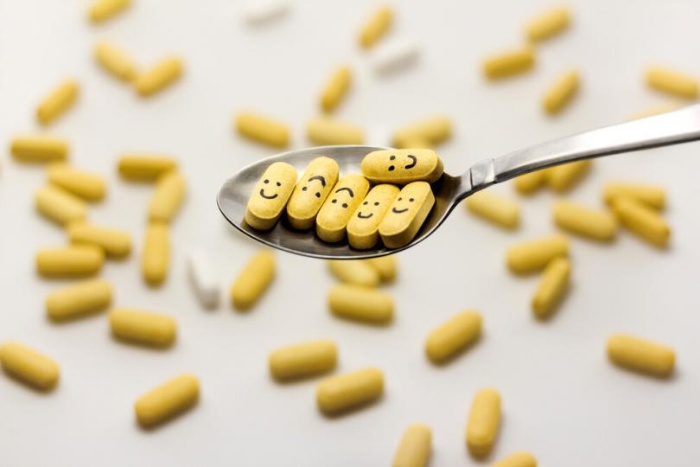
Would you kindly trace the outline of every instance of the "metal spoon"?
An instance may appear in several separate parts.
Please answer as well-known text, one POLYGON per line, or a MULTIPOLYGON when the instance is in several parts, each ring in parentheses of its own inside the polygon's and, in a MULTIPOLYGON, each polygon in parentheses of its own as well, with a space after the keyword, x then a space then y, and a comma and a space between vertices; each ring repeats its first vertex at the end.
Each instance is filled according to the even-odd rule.
POLYGON ((477 163, 461 176, 452 176, 446 173, 432 186, 436 201, 434 207, 415 238, 406 246, 395 249, 387 249, 380 243, 372 250, 355 250, 345 242, 330 244, 319 239, 313 231, 296 231, 289 227, 283 219, 271 230, 265 232, 254 230, 245 223, 244 216, 248 199, 255 185, 267 167, 274 162, 283 161, 291 164, 301 173, 311 160, 322 155, 336 160, 340 167, 341 174, 360 173, 360 163, 364 156, 372 151, 385 148, 366 146, 340 146, 318 147, 288 152, 264 159, 244 168, 223 184, 218 195, 217 201, 220 211, 233 226, 250 237, 273 248, 305 256, 326 259, 358 259, 382 256, 398 252, 414 246, 428 237, 442 224, 458 203, 467 197, 487 187, 533 171, 580 160, 700 140, 700 105, 693 105, 680 110, 602 128, 543 143, 496 158, 487 159, 477 163))

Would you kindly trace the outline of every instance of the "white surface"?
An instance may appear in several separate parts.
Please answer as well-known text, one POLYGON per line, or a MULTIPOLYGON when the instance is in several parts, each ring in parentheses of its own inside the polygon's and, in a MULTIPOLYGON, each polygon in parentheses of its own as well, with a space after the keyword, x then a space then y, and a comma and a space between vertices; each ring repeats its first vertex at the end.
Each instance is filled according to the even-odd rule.
MULTIPOLYGON (((131 11, 98 28, 85 21, 87 1, 0 1, 0 139, 5 145, 13 134, 37 130, 32 113, 38 100, 65 76, 76 76, 83 86, 79 104, 49 130, 71 140, 75 165, 106 174, 110 183, 109 198, 89 211, 93 220, 129 229, 135 235, 136 251, 127 261, 107 264, 102 276, 115 284, 116 304, 162 311, 178 318, 180 336, 174 349, 160 352, 120 344, 110 339, 106 315, 58 326, 44 319, 43 298, 62 283, 36 279, 33 262, 37 248, 65 243, 64 232, 34 213, 31 198, 46 176, 41 168, 19 166, 3 153, 0 197, 0 340, 17 339, 48 353, 62 365, 61 384, 53 394, 41 395, 0 376, 0 464, 4 466, 56 465, 65 466, 119 465, 388 466, 403 429, 412 422, 426 422, 434 431, 433 466, 474 465, 463 444, 467 410, 477 388, 495 385, 503 395, 504 420, 492 460, 523 448, 535 452, 542 466, 699 465, 700 353, 699 325, 700 229, 698 213, 700 157, 698 144, 614 157, 596 162, 591 175, 569 197, 597 206, 602 181, 620 179, 656 182, 669 187, 668 218, 674 228, 672 249, 661 253, 623 232, 611 247, 575 239, 573 246, 574 288, 554 319, 544 324, 534 321, 528 304, 538 278, 515 279, 504 268, 504 251, 512 242, 554 232, 549 212, 554 195, 545 192, 522 202, 524 225, 516 234, 506 233, 457 210, 436 236, 400 256, 400 280, 386 289, 397 298, 397 320, 383 329, 338 321, 325 308, 325 293, 333 281, 322 262, 280 254, 278 279, 258 307, 245 315, 232 311, 227 301, 215 312, 202 310, 186 281, 185 256, 194 244, 209 247, 227 285, 257 247, 231 230, 216 211, 215 193, 228 174, 273 152, 237 138, 230 127, 234 113, 249 107, 293 125, 295 148, 303 145, 304 120, 317 114, 317 97, 330 69, 348 61, 357 73, 353 90, 336 115, 378 134, 433 113, 445 113, 455 120, 456 136, 440 149, 449 172, 460 172, 477 160, 546 139, 624 119, 626 115, 665 100, 642 85, 644 65, 661 62, 700 76, 700 4, 696 1, 573 1, 575 24, 571 31, 541 46, 536 71, 495 85, 483 81, 477 68, 484 54, 519 43, 523 22, 548 2, 405 1, 397 4, 396 36, 412 36, 423 50, 420 63, 406 72, 379 80, 355 42, 357 28, 372 10, 373 1, 297 1, 287 18, 256 30, 241 23, 242 6, 231 1, 136 0, 131 11), (378 405, 336 420, 323 419, 314 405, 315 381, 280 386, 268 378, 265 356, 277 346, 316 337, 338 340, 341 372, 374 364, 386 372, 386 395, 378 405), (166 286, 153 291, 143 285, 138 263, 151 187, 126 184, 116 177, 115 158, 126 149, 176 154, 191 186, 188 201, 173 226, 173 263, 166 286), (90 54, 97 39, 111 39, 147 65, 170 53, 180 53, 187 63, 183 81, 148 101, 98 69, 90 54), (136 426, 132 405, 139 395, 185 370, 198 374, 202 383, 202 402, 191 413, 151 433, 136 426), (678 353, 677 377, 663 383, 621 371, 605 361, 605 337, 620 330, 671 344, 678 353), (478 308, 484 315, 485 337, 473 350, 446 367, 434 368, 423 355, 423 340, 431 329, 462 308, 478 308), (543 116, 538 99, 548 84, 570 65, 581 69, 584 89, 574 104, 555 120, 543 116)), ((510 185, 496 190, 514 196, 510 185)))

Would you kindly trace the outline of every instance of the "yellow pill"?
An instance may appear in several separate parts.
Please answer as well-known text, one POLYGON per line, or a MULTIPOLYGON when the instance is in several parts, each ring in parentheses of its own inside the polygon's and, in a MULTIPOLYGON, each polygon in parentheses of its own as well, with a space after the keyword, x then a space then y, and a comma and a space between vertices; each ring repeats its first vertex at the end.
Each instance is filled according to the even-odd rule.
POLYGON ((591 160, 584 160, 553 167, 546 171, 548 185, 555 191, 560 193, 568 191, 576 185, 590 169, 592 162, 591 160))
POLYGON ((535 63, 535 52, 532 46, 527 45, 519 48, 492 55, 485 59, 483 63, 483 71, 487 78, 492 79, 499 79, 508 77, 523 73, 531 69, 535 63))
POLYGON ((391 27, 393 20, 393 9, 388 6, 382 6, 372 14, 372 15, 363 26, 359 35, 359 43, 361 47, 366 49, 371 47, 382 37, 388 32, 391 27))
POLYGON ((595 240, 605 242, 613 240, 616 236, 618 228, 618 223, 614 215, 606 211, 602 211, 589 208, 580 204, 562 200, 556 201, 553 207, 553 216, 555 224, 559 227, 569 232, 595 240))
POLYGON ((369 182, 362 175, 352 174, 341 178, 332 190, 332 194, 328 196, 318 213, 316 220, 316 230, 317 234, 323 241, 331 243, 342 241, 345 237, 346 231, 346 227, 351 217, 365 197, 369 189, 369 182))
POLYGON ((317 386, 316 395, 318 407, 325 415, 335 415, 370 403, 380 398, 383 392, 384 384, 383 373, 377 368, 366 368, 341 375, 330 377, 324 380, 317 386))
POLYGON ((90 245, 77 245, 65 247, 49 248, 38 251, 36 257, 36 261, 37 273, 42 276, 51 278, 62 277, 76 277, 93 275, 99 272, 104 262, 104 253, 100 248, 90 245))
POLYGON ((663 248, 667 247, 671 232, 669 225, 655 210, 642 203, 631 198, 623 197, 617 197, 613 203, 613 209, 622 226, 644 240, 658 247, 663 248))
POLYGON ((51 390, 55 387, 59 380, 60 370, 58 364, 50 358, 20 343, 11 341, 5 343, 0 346, 0 363, 7 374, 37 389, 45 391, 51 390))
POLYGON ((127 232, 123 230, 95 225, 85 222, 75 222, 70 224, 68 231, 68 235, 71 243, 78 245, 85 244, 98 246, 103 250, 108 257, 121 258, 128 256, 130 254, 132 242, 131 235, 127 232))
POLYGON ((182 61, 176 57, 170 57, 161 61, 151 68, 137 75, 133 83, 135 89, 138 94, 144 97, 154 95, 167 87, 179 79, 183 72, 184 66, 182 61))
POLYGON ((353 214, 348 222, 347 229, 348 242, 353 248, 360 249, 369 249, 374 247, 379 240, 379 225, 400 191, 397 186, 386 184, 380 184, 372 188, 353 214))
POLYGON ((540 170, 519 176, 514 181, 516 190, 523 195, 528 195, 535 192, 547 182, 547 174, 545 170, 540 170))
POLYGON ((654 106, 628 116, 628 120, 634 120, 648 117, 665 113, 675 110, 677 110, 683 107, 680 103, 674 102, 668 102, 663 104, 654 106))
POLYGON ((310 162, 293 191, 286 206, 287 218, 291 226, 296 229, 305 230, 313 227, 317 214, 338 179, 339 173, 339 166, 334 160, 327 157, 319 157, 310 162))
POLYGON ((545 111, 551 115, 559 113, 565 106, 569 104, 578 91, 580 84, 580 78, 577 71, 569 71, 558 78, 547 90, 543 99, 543 107, 545 111))
POLYGON ((98 201, 104 198, 107 190, 105 181, 102 176, 77 169, 61 164, 53 164, 48 171, 48 182, 88 201, 98 201))
POLYGON ((519 451, 508 456, 500 460, 493 465, 493 467, 537 467, 537 461, 535 457, 530 452, 519 451))
POLYGON ((241 271, 231 287, 231 299, 234 308, 243 311, 247 310, 254 306, 271 284, 274 279, 276 272, 275 258, 272 252, 268 251, 261 251, 252 257, 252 258, 241 271))
POLYGON ((323 112, 332 112, 338 106, 349 91, 352 81, 352 73, 349 66, 342 66, 334 71, 323 89, 320 99, 320 106, 323 112))
POLYGON ((640 202, 652 208, 660 210, 664 209, 666 204, 666 192, 664 188, 659 186, 646 184, 632 183, 624 183, 619 182, 615 183, 607 183, 603 189, 603 197, 606 203, 612 206, 615 200, 620 197, 628 197, 640 202))
POLYGON ((199 398, 200 384, 196 376, 189 374, 183 374, 154 389, 138 399, 135 404, 135 411, 137 419, 140 425, 146 428, 151 428, 182 413, 196 404, 199 398))
POLYGON ((176 341, 177 327, 176 321, 171 317, 161 314, 142 310, 122 308, 113 309, 109 314, 109 319, 111 331, 115 337, 125 341, 155 347, 167 347, 172 345, 176 341))
POLYGON ((290 136, 290 131, 288 126, 284 123, 280 121, 249 112, 237 114, 235 121, 235 125, 238 133, 242 136, 260 143, 275 147, 283 148, 289 144, 290 136))
POLYGON ((414 146, 416 140, 427 142, 430 145, 436 145, 449 139, 452 134, 452 122, 447 116, 433 116, 413 123, 405 126, 396 131, 393 137, 393 145, 398 148, 408 148, 419 147, 422 145, 414 146))
POLYGON ((325 340, 318 340, 287 346, 276 350, 270 353, 268 361, 271 375, 279 381, 285 381, 313 376, 328 372, 335 368, 337 360, 337 347, 333 341, 325 340))
POLYGON ((566 29, 570 25, 571 15, 569 9, 565 7, 555 7, 541 13, 532 19, 526 24, 525 29, 527 39, 532 42, 537 42, 551 37, 566 29))
POLYGON ((392 149, 390 150, 380 150, 371 152, 364 157, 361 163, 361 169, 364 176, 373 183, 389 183, 404 185, 416 181, 424 181, 431 183, 437 181, 443 174, 443 162, 436 153, 429 149, 410 149, 398 150, 392 149))
POLYGON ((113 294, 112 287, 109 282, 100 279, 84 281, 62 288, 51 293, 46 300, 46 310, 49 318, 56 321, 62 321, 76 318, 106 309, 111 303, 113 294))
POLYGON ((392 467, 426 467, 429 461, 432 447, 432 433, 429 427, 423 424, 411 424, 404 433, 394 456, 392 467))
POLYGON ((76 80, 71 79, 63 82, 48 95, 39 105, 37 109, 37 119, 42 125, 46 125, 52 122, 72 106, 77 98, 79 91, 79 86, 76 80))
POLYGON ((668 68, 654 66, 648 68, 646 72, 646 82, 653 89, 683 98, 694 99, 698 98, 698 81, 693 77, 668 68))
POLYGON ((364 143, 364 133, 361 129, 352 124, 324 117, 311 119, 307 124, 307 137, 309 141, 317 145, 358 145, 364 143))
POLYGON ((150 182, 158 180, 161 176, 169 172, 177 169, 177 161, 170 157, 129 153, 120 157, 118 163, 118 173, 125 179, 133 181, 143 181, 150 182))
POLYGON ((561 256, 568 256, 569 242, 565 237, 558 235, 553 236, 540 238, 517 244, 509 248, 507 252, 507 263, 510 270, 515 273, 522 274, 541 270, 546 267, 549 262, 555 258, 561 256))
POLYGON ((83 200, 60 188, 49 185, 42 188, 37 191, 35 197, 35 204, 37 211, 52 221, 66 227, 69 223, 86 220, 87 214, 87 206, 83 200))
POLYGON ((128 54, 118 47, 113 44, 106 42, 99 42, 95 47, 94 53, 96 60, 103 68, 114 76, 124 81, 131 81, 137 76, 138 68, 135 62, 128 54))
POLYGON ((465 205, 470 212, 491 222, 507 229, 515 229, 519 226, 520 220, 520 209, 518 204, 508 199, 495 194, 489 191, 482 191, 471 196, 466 200, 465 205))
POLYGON ((379 225, 379 233, 384 244, 388 248, 399 248, 411 242, 418 232, 434 205, 435 199, 429 184, 421 181, 408 184, 403 188, 379 225))
POLYGON ((342 282, 369 287, 374 287, 378 286, 380 279, 378 271, 366 261, 362 260, 331 260, 327 262, 332 274, 342 282))
POLYGON ((561 301, 567 290, 570 282, 571 270, 571 264, 568 258, 562 257, 554 258, 546 267, 531 303, 533 312, 537 318, 544 319, 551 315, 561 301))
POLYGON ((24 136, 16 137, 12 140, 11 147, 11 151, 13 156, 16 161, 28 163, 42 163, 63 161, 67 159, 69 150, 68 143, 64 140, 59 138, 43 136, 24 136))
POLYGON ((297 171, 292 165, 282 162, 275 162, 267 168, 256 185, 248 202, 244 218, 247 224, 256 230, 269 230, 273 228, 281 216, 296 184, 297 178, 297 171))
POLYGON ((148 224, 146 231, 141 262, 142 276, 147 285, 155 287, 161 285, 166 279, 168 272, 170 260, 170 237, 168 225, 156 222, 148 224))
POLYGON ((395 256, 397 255, 386 255, 388 256, 377 257, 366 260, 368 264, 375 268, 379 274, 381 281, 387 283, 395 281, 397 274, 397 262, 395 256))
POLYGON ((95 23, 100 23, 109 19, 125 9, 131 4, 131 0, 95 0, 91 5, 89 11, 89 19, 95 23))
POLYGON ((157 183, 148 207, 148 216, 150 221, 158 221, 166 223, 172 221, 182 205, 186 192, 186 183, 184 178, 180 172, 173 171, 160 178, 157 183))
POLYGON ((671 376, 674 371, 675 361, 675 354, 672 348, 665 345, 629 335, 615 334, 608 339, 607 344, 607 352, 609 357, 612 362, 621 367, 638 372, 662 378, 671 376))
POLYGON ((478 391, 473 400, 470 411, 466 433, 466 440, 468 448, 471 454, 476 457, 483 457, 488 455, 491 451, 496 439, 499 429, 501 414, 501 398, 499 393, 494 389, 483 389, 478 391))
POLYGON ((425 352, 428 357, 433 363, 440 364, 455 356, 457 353, 466 348, 477 340, 481 334, 482 322, 481 316, 478 312, 471 310, 458 313, 429 334, 425 344, 425 352))
POLYGON ((362 286, 346 284, 341 284, 331 288, 328 295, 328 304, 331 311, 335 316, 346 319, 376 324, 386 324, 392 320, 394 312, 394 302, 390 295, 375 289, 369 288, 362 286))

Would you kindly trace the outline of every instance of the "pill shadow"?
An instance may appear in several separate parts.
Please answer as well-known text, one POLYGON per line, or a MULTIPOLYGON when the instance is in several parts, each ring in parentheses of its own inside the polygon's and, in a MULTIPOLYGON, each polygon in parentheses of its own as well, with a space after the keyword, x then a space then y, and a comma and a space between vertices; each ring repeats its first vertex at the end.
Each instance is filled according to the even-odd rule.
POLYGON ((445 368, 455 361, 459 359, 466 354, 473 348, 475 347, 485 339, 484 335, 480 334, 477 338, 464 347, 445 359, 440 361, 435 361, 431 359, 426 355, 427 360, 436 368, 445 368))
POLYGON ((199 405, 199 396, 192 404, 172 414, 166 418, 156 423, 147 425, 141 424, 135 416, 134 423, 139 431, 149 434, 158 431, 166 426, 172 424, 192 411, 199 405))
POLYGON ((337 412, 325 412, 319 408, 319 411, 326 420, 333 421, 340 420, 352 414, 358 414, 366 411, 380 404, 383 401, 384 397, 383 395, 376 399, 357 405, 347 408, 337 412))
POLYGON ((47 397, 56 390, 60 382, 60 378, 54 386, 47 388, 42 388, 34 385, 27 381, 23 379, 19 376, 9 371, 4 367, 2 369, 4 374, 11 380, 18 385, 30 390, 37 394, 47 397))
POLYGON ((676 369, 669 375, 660 375, 643 371, 644 370, 638 370, 620 365, 609 359, 610 362, 615 368, 620 370, 632 378, 643 378, 655 384, 670 384, 680 379, 682 372, 676 369))

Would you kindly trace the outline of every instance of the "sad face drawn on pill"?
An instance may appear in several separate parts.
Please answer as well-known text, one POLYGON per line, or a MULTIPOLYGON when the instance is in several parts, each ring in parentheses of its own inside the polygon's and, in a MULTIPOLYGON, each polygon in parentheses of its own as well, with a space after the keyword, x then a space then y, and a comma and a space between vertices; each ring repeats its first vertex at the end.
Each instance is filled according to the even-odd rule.
POLYGON ((334 204, 339 203, 339 199, 343 198, 338 194, 344 191, 346 191, 350 199, 340 204, 341 207, 347 209, 349 205, 348 203, 354 198, 355 194, 353 190, 349 187, 341 187, 334 192, 334 194, 339 196, 334 196, 330 202, 334 204))
MULTIPOLYGON (((321 175, 317 175, 310 177, 307 182, 308 184, 302 187, 302 191, 307 191, 309 187, 314 180, 318 180, 321 185, 322 189, 326 186, 326 182, 325 178, 321 175)), ((316 191, 315 195, 318 199, 322 196, 320 191, 316 191)))
POLYGON ((416 181, 426 181, 431 183, 435 181, 442 175, 443 169, 442 162, 435 152, 429 149, 408 149, 406 150, 383 150, 373 151, 364 158, 361 164, 363 175, 371 181, 377 183, 395 183, 404 184, 416 181))

